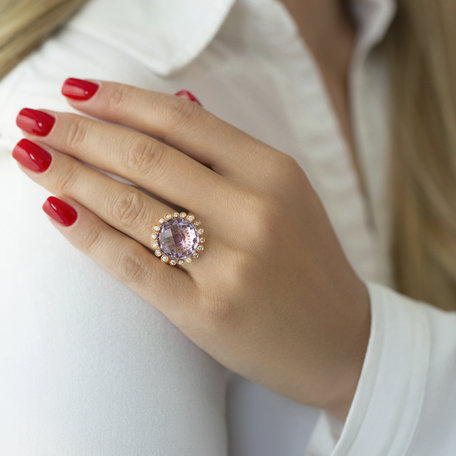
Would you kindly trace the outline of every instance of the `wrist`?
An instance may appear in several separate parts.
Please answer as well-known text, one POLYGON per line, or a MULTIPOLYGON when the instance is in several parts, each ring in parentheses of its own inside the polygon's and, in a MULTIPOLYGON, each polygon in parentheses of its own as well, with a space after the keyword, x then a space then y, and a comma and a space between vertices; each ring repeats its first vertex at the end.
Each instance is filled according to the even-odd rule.
POLYGON ((334 392, 326 404, 322 408, 341 421, 345 421, 350 410, 360 377, 367 349, 371 328, 371 319, 369 297, 368 291, 362 281, 361 299, 357 302, 363 303, 359 306, 362 310, 359 326, 356 330, 354 327, 347 328, 347 333, 349 332, 352 337, 347 339, 349 349, 345 349, 344 354, 349 353, 349 362, 345 363, 341 372, 332 372, 331 375, 333 386, 332 391, 334 392))

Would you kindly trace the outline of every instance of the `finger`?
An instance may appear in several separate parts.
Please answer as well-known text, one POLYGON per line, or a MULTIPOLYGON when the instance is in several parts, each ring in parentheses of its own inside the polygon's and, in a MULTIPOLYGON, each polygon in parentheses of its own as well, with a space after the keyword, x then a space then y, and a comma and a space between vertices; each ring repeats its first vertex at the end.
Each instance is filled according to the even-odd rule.
POLYGON ((43 203, 43 208, 56 228, 78 249, 91 258, 111 274, 169 317, 177 312, 186 311, 195 303, 196 287, 194 282, 188 273, 184 270, 172 267, 166 267, 152 254, 139 243, 114 229, 85 207, 71 198, 60 198, 50 197, 43 203), (186 310, 180 304, 185 303, 186 310))
POLYGON ((26 108, 21 110, 17 117, 17 123, 31 139, 38 140, 56 150, 64 152, 93 165, 126 178, 141 187, 171 203, 192 211, 212 213, 222 197, 227 195, 229 182, 213 171, 185 154, 147 135, 116 125, 104 123, 80 115, 50 111, 39 111, 26 108), (50 125, 44 133, 37 136, 37 127, 48 121, 50 125))
POLYGON ((51 192, 60 196, 69 197, 79 202, 105 222, 154 251, 159 249, 157 240, 152 238, 155 233, 154 228, 160 218, 164 218, 167 213, 173 215, 176 210, 150 197, 138 189, 115 180, 94 169, 88 167, 70 156, 51 149, 47 146, 35 144, 24 138, 14 147, 13 156, 18 157, 25 154, 33 153, 35 157, 48 155, 47 162, 47 168, 41 172, 35 172, 21 166, 21 170, 36 182, 51 192))
MULTIPOLYGON (((257 179, 261 171, 258 164, 267 162, 270 156, 282 153, 262 143, 217 117, 190 100, 168 94, 142 89, 127 85, 107 81, 91 80, 100 86, 95 92, 91 92, 92 96, 85 100, 67 98, 70 104, 77 109, 99 118, 131 127, 161 139, 205 164, 224 176, 245 179, 257 179)), ((70 93, 73 78, 66 80, 61 93, 70 93)))

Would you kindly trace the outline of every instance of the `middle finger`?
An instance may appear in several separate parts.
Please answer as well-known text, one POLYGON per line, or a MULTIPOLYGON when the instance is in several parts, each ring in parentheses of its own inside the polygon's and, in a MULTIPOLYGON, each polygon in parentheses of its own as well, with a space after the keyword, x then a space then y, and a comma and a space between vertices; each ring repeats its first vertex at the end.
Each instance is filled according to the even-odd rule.
POLYGON ((159 245, 152 245, 158 241, 152 240, 153 227, 157 225, 158 220, 166 214, 174 214, 176 210, 150 197, 140 190, 129 185, 119 182, 67 155, 42 144, 34 143, 24 138, 16 144, 13 153, 13 157, 36 156, 45 157, 47 152, 50 161, 45 170, 38 172, 29 171, 27 167, 21 166, 22 170, 37 183, 51 192, 60 196, 70 197, 84 206, 110 225, 134 239, 150 249, 155 250, 159 245))
POLYGON ((213 214, 220 202, 228 196, 228 181, 209 168, 178 150, 142 133, 116 125, 104 123, 74 114, 51 111, 40 111, 26 108, 21 110, 17 117, 17 125, 25 131, 32 140, 38 140, 55 149, 64 152, 93 165, 123 177, 137 184, 141 187, 172 203, 203 215, 213 214))

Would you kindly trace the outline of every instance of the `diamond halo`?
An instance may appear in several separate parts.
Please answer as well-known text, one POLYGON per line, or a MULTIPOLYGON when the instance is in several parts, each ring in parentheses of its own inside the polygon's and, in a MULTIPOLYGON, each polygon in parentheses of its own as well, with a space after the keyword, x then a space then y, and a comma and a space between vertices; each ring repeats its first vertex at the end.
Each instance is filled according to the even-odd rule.
POLYGON ((172 213, 167 213, 162 217, 158 221, 153 227, 151 238, 151 247, 157 257, 161 258, 161 261, 171 266, 189 264, 200 256, 205 247, 204 244, 206 240, 203 234, 205 235, 205 229, 201 226, 201 222, 192 214, 188 214, 185 212, 176 212, 172 213))

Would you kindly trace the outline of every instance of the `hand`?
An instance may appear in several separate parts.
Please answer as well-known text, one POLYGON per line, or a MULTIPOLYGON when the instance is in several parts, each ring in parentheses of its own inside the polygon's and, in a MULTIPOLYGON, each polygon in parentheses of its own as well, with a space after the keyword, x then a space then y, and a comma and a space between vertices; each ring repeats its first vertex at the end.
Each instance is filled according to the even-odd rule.
MULTIPOLYGON (((59 223, 50 218, 55 227, 75 246, 158 309, 196 344, 225 366, 248 379, 295 401, 324 409, 345 421, 358 382, 370 332, 370 310, 367 290, 346 259, 322 204, 302 169, 294 159, 235 128, 187 99, 107 81, 97 81, 97 85, 78 81, 75 85, 65 84, 65 93, 82 94, 83 99, 67 99, 73 107, 103 122, 74 114, 51 111, 22 110, 16 121, 28 139, 20 141, 13 152, 23 171, 36 182, 57 195, 75 210, 59 223), (190 264, 170 266, 155 256, 150 244, 151 233, 159 218, 176 210, 194 214, 205 229, 205 251, 190 264), (115 180, 85 163, 126 178, 148 192, 115 180)), ((55 206, 45 203, 46 213, 55 215, 55 206)))

